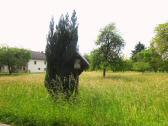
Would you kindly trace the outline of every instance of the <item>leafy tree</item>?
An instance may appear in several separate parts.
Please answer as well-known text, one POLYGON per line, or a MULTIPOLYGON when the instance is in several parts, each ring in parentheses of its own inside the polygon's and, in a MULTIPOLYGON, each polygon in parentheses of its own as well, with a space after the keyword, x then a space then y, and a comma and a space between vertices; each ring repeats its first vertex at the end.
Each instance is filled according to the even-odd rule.
POLYGON ((160 64, 160 65, 159 69, 158 67, 159 71, 165 72, 168 72, 168 60, 165 61, 164 59, 160 64))
POLYGON ((150 48, 148 49, 146 49, 138 53, 134 56, 134 60, 137 62, 142 62, 149 63, 150 67, 150 70, 157 72, 160 68, 162 65, 161 65, 163 61, 161 57, 154 49, 150 48))
POLYGON ((151 44, 151 48, 155 51, 159 58, 158 63, 159 65, 158 70, 161 71, 168 71, 168 22, 161 24, 159 24, 159 25, 155 27, 155 35, 152 40, 151 44))
POLYGON ((9 72, 11 75, 13 71, 14 73, 19 67, 26 66, 31 57, 31 55, 30 51, 23 49, 15 48, 5 47, 1 47, 0 50, 0 61, 1 65, 7 65, 8 67, 9 72))
POLYGON ((78 35, 78 27, 76 13, 74 10, 70 20, 68 13, 65 17, 62 15, 58 23, 55 28, 54 19, 52 18, 50 22, 49 31, 47 39, 47 43, 45 53, 46 51, 47 68, 45 80, 45 85, 48 90, 52 95, 57 97, 58 93, 62 93, 66 95, 66 97, 68 97, 73 94, 74 90, 77 92, 77 84, 76 80, 78 80, 78 77, 71 73, 71 71, 68 67, 69 64, 66 64, 75 53, 78 49, 77 47, 78 35), (67 67, 67 69, 64 68, 67 67))
MULTIPOLYGON (((103 58, 104 59, 102 55, 101 54, 99 49, 96 49, 94 50, 88 55, 86 57, 90 63, 90 67, 89 67, 91 71, 96 70, 103 70, 104 64, 103 58)), ((107 63, 107 67, 106 68, 107 70, 118 71, 126 71, 124 70, 128 69, 128 65, 126 61, 121 58, 119 58, 115 60, 117 60, 117 61, 109 63, 107 63)))
POLYGON ((103 73, 103 77, 107 76, 106 75, 106 70, 109 64, 115 64, 118 60, 120 57, 121 50, 124 45, 124 42, 122 38, 117 31, 115 26, 114 24, 110 24, 106 26, 101 30, 97 40, 96 43, 99 47, 99 57, 102 57, 103 73))
POLYGON ((114 71, 131 71, 132 69, 132 60, 130 59, 124 59, 122 58, 118 60, 120 60, 116 65, 115 63, 111 69, 114 71), (114 66, 115 66, 115 67, 114 68, 114 66))
POLYGON ((102 55, 101 57, 99 49, 97 49, 93 50, 90 54, 90 70, 98 70, 102 69, 102 64, 103 66, 102 61, 102 55))
MULTIPOLYGON (((158 25, 155 29, 155 35, 152 40, 152 43, 151 44, 154 49, 162 56, 162 55, 166 55, 168 52, 168 21, 167 23, 161 24, 158 25)), ((168 55, 167 56, 168 58, 168 55)))
POLYGON ((135 47, 133 51, 132 52, 132 58, 135 62, 134 56, 139 52, 140 52, 145 49, 144 43, 143 45, 140 41, 136 46, 135 44, 135 47))
POLYGON ((123 61, 124 63, 124 71, 131 71, 133 66, 133 61, 131 59, 127 59, 123 61))
POLYGON ((149 63, 143 62, 137 62, 133 63, 133 70, 141 72, 145 72, 145 71, 150 69, 150 67, 149 63))

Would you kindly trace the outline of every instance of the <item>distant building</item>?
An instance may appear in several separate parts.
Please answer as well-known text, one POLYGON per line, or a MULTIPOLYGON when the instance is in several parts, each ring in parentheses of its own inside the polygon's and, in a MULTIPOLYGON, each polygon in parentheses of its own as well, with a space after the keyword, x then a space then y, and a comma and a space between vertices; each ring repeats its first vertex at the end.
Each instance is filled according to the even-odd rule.
MULTIPOLYGON (((46 63, 47 65, 46 60, 45 53, 41 52, 31 51, 32 58, 30 59, 26 66, 24 66, 16 69, 18 70, 15 71, 20 72, 29 72, 31 73, 44 72, 46 71, 46 63)), ((0 71, 1 72, 8 72, 8 67, 6 66, 1 66, 0 71)))
POLYGON ((5 66, 0 66, 0 72, 8 72, 8 68, 5 64, 5 66))
POLYGON ((32 73, 37 72, 45 72, 46 70, 46 63, 47 65, 46 60, 45 53, 41 52, 31 51, 32 57, 29 61, 27 65, 27 71, 32 73))

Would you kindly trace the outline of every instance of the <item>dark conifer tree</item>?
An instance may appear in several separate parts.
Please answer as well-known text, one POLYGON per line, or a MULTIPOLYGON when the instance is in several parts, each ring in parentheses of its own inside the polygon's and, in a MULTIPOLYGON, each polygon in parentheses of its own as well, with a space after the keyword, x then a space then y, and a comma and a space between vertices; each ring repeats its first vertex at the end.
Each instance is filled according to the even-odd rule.
POLYGON ((66 95, 68 97, 72 95, 75 89, 75 86, 76 80, 73 75, 72 77, 69 69, 64 69, 65 65, 66 62, 69 61, 72 56, 76 52, 77 48, 78 34, 78 26, 77 21, 76 12, 74 11, 70 20, 69 21, 69 16, 67 13, 66 16, 61 16, 59 21, 57 25, 55 26, 53 17, 52 19, 51 19, 49 27, 49 31, 47 39, 47 43, 45 52, 46 54, 47 68, 45 80, 45 85, 48 90, 53 96, 57 96, 59 94, 57 93, 62 93, 66 95))
POLYGON ((138 42, 138 45, 137 43, 133 51, 132 52, 132 58, 134 61, 134 56, 138 53, 145 49, 145 45, 140 42, 138 42))

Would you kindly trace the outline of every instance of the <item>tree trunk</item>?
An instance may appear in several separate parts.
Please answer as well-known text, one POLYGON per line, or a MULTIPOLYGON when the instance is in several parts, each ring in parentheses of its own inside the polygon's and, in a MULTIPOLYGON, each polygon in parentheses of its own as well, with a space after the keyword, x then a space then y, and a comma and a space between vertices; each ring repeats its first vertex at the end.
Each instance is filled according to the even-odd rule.
POLYGON ((12 74, 12 70, 11 66, 8 65, 9 74, 11 75, 12 74))
POLYGON ((103 71, 103 76, 105 79, 106 75, 106 68, 104 68, 103 71))

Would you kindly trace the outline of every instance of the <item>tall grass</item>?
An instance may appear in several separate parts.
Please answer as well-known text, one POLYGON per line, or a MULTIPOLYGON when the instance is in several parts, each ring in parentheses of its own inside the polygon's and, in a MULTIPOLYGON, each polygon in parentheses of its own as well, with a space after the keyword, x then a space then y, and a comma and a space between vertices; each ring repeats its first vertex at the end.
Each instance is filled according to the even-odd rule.
POLYGON ((59 125, 70 126, 100 126, 104 125, 111 126, 168 126, 168 73, 143 73, 145 74, 131 72, 121 73, 114 73, 108 72, 106 79, 102 78, 102 73, 98 72, 84 72, 80 78, 80 93, 78 97, 69 101, 66 101, 61 99, 54 101, 48 94, 48 93, 44 87, 43 80, 44 82, 44 74, 33 74, 14 76, 4 76, 0 77, 0 122, 26 126, 55 126, 59 125))

